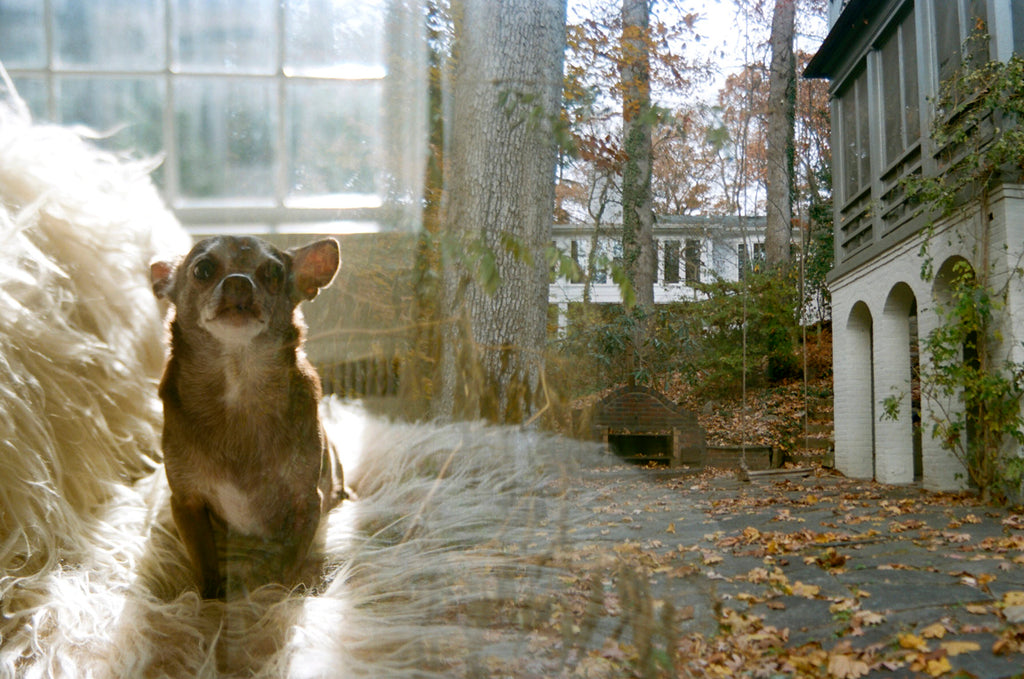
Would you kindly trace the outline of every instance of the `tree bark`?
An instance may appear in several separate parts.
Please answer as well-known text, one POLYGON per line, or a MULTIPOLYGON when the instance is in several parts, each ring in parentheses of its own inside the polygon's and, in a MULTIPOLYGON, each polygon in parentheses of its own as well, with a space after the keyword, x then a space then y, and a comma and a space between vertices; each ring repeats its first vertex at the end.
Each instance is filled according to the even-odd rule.
POLYGON ((537 409, 547 321, 548 272, 543 251, 550 242, 555 198, 556 142, 552 125, 558 120, 565 39, 565 0, 452 0, 455 34, 451 129, 444 210, 446 237, 441 383, 433 414, 447 418, 469 419, 482 417, 494 422, 523 422, 537 409))
POLYGON ((767 189, 766 258, 768 267, 773 268, 789 262, 792 222, 792 200, 796 87, 796 70, 793 44, 795 25, 795 0, 775 0, 771 34, 772 55, 769 79, 769 98, 767 144, 767 189))
POLYGON ((631 385, 635 383, 637 374, 641 372, 654 302, 654 287, 657 257, 653 231, 654 217, 651 191, 652 177, 652 117, 650 92, 649 0, 622 0, 621 83, 623 98, 623 143, 624 159, 622 171, 622 228, 623 264, 627 279, 635 296, 635 320, 630 339, 631 348, 626 353, 626 367, 631 385))
POLYGON ((621 80, 623 96, 623 148, 625 154, 622 185, 623 233, 623 254, 625 271, 636 295, 636 302, 642 313, 651 309, 654 301, 654 285, 657 259, 653 234, 654 217, 651 190, 652 168, 652 152, 650 79, 649 16, 648 0, 622 0, 622 61, 621 80))

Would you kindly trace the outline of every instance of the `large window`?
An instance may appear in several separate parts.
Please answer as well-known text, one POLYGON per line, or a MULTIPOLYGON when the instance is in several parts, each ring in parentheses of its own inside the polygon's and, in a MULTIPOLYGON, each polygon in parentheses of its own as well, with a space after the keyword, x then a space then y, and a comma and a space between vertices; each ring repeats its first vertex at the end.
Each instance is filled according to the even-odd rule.
POLYGON ((973 37, 978 37, 987 30, 988 17, 986 0, 942 0, 933 3, 936 32, 936 49, 938 72, 941 81, 949 78, 959 67, 964 57, 963 48, 966 44, 969 55, 982 61, 988 61, 987 44, 984 40, 972 40, 973 37))
POLYGON ((839 111, 841 146, 840 152, 843 171, 843 194, 846 201, 852 200, 860 191, 870 183, 871 160, 870 148, 868 86, 867 71, 862 67, 859 72, 838 96, 837 100, 839 111))
POLYGON ((918 77, 917 46, 915 20, 915 13, 912 9, 896 26, 885 39, 880 49, 880 71, 882 79, 882 94, 884 114, 885 163, 890 164, 896 161, 910 148, 918 142, 921 134, 918 77))
POLYGON ((424 42, 417 34, 403 33, 401 16, 417 15, 416 0, 0 0, 0 59, 37 118, 87 126, 108 135, 101 143, 111 148, 165 157, 155 178, 169 203, 186 225, 215 228, 233 222, 254 230, 373 230, 410 222, 388 207, 416 208, 422 144, 400 144, 387 133, 399 129, 402 135, 421 130, 425 113, 418 70, 422 67, 424 42))
POLYGON ((692 239, 685 240, 685 280, 689 285, 701 282, 701 253, 702 245, 700 240, 692 239))
POLYGON ((668 284, 680 283, 680 241, 676 240, 667 240, 663 242, 664 252, 664 260, 663 283, 668 284))

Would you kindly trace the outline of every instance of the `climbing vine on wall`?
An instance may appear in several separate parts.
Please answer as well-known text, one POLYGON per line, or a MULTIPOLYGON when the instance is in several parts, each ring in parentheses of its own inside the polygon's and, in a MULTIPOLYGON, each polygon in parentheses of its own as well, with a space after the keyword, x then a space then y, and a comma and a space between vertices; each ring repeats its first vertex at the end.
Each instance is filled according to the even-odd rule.
MULTIPOLYGON (((1021 397, 1024 390, 1024 366, 993 354, 1002 341, 1000 327, 1010 284, 1021 275, 1019 262, 1008 265, 990 262, 991 197, 1001 183, 1020 181, 1024 164, 1024 60, 1016 56, 1005 62, 993 61, 978 63, 970 56, 980 52, 969 47, 988 36, 974 35, 963 48, 964 60, 959 71, 943 83, 936 104, 931 136, 938 172, 906 181, 907 196, 929 220, 922 252, 922 278, 933 281, 935 274, 932 252, 938 220, 954 218, 960 225, 953 235, 970 261, 957 261, 945 275, 949 297, 937 303, 938 326, 925 338, 923 346, 930 359, 922 365, 922 389, 938 404, 950 404, 931 421, 931 434, 964 463, 970 480, 988 500, 1020 498, 1024 462, 1017 451, 1024 443, 1021 397)), ((884 402, 885 416, 894 417, 898 414, 898 397, 884 402)))

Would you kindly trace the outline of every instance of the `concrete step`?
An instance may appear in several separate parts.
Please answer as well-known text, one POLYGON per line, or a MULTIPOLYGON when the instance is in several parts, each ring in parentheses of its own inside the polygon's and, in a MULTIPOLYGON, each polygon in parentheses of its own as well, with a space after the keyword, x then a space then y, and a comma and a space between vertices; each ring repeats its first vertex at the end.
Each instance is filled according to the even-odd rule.
POLYGON ((832 437, 820 438, 808 436, 803 439, 804 448, 814 450, 829 450, 833 445, 832 437))

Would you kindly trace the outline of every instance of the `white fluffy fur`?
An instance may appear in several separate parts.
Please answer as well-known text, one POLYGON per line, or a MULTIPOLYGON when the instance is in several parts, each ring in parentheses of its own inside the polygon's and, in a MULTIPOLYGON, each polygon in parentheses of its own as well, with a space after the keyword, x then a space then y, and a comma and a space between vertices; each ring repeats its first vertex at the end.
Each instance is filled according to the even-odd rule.
POLYGON ((93 510, 116 490, 113 484, 135 480, 152 469, 158 445, 159 413, 153 387, 162 363, 162 321, 148 282, 148 259, 166 249, 179 250, 189 239, 162 204, 143 167, 98 151, 70 129, 31 124, 26 113, 0 102, 0 566, 8 577, 0 585, 0 595, 10 616, 20 597, 9 578, 29 576, 79 558, 94 519, 93 510))
POLYGON ((147 263, 166 246, 179 253, 187 249, 184 234, 163 206, 141 168, 99 151, 68 129, 33 125, 22 115, 0 108, 0 589, 0 676, 57 677, 199 676, 394 677, 498 676, 528 651, 530 616, 539 611, 552 580, 547 560, 567 511, 560 498, 581 448, 534 432, 469 425, 400 425, 375 419, 331 400, 323 406, 330 434, 345 450, 347 479, 360 496, 329 515, 318 551, 322 567, 311 591, 265 586, 229 603, 199 601, 170 518, 164 470, 158 465, 159 409, 154 395, 163 355, 162 321, 149 289, 147 263))

